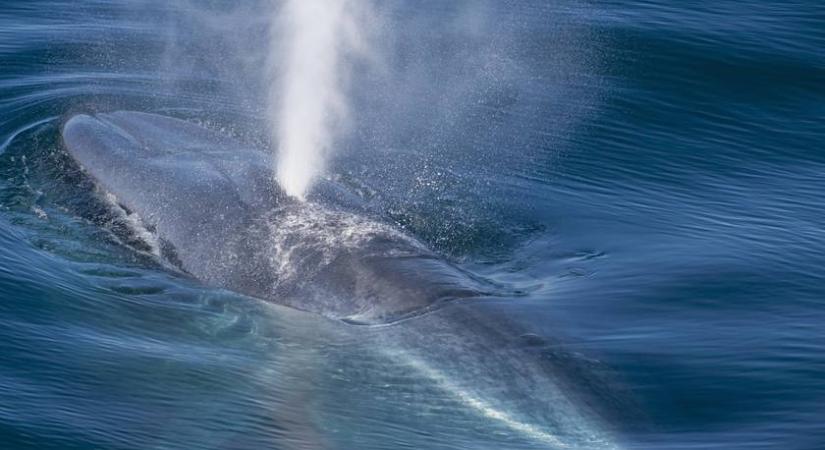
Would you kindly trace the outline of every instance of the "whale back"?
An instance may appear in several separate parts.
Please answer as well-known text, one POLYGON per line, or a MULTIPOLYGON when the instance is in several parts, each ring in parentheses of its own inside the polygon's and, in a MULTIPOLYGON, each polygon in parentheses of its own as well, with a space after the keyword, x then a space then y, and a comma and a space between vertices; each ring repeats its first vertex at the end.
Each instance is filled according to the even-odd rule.
POLYGON ((120 205, 139 216, 146 227, 154 231, 168 251, 164 254, 183 270, 206 283, 336 319, 365 324, 387 323, 425 311, 448 300, 486 295, 494 286, 465 272, 434 254, 419 242, 387 226, 347 212, 315 204, 306 204, 284 196, 273 177, 274 162, 270 154, 244 145, 238 141, 183 120, 147 113, 121 111, 111 113, 73 116, 63 127, 63 141, 68 152, 104 191, 114 196, 120 205))

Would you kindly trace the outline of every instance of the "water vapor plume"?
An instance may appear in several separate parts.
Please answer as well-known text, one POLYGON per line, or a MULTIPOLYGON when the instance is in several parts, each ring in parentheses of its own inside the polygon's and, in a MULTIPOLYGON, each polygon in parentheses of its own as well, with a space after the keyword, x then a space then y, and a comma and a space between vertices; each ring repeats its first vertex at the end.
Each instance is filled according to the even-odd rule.
POLYGON ((338 139, 343 136, 351 125, 351 113, 348 98, 348 84, 354 62, 365 57, 368 53, 366 34, 367 22, 370 17, 370 3, 366 0, 287 0, 279 6, 271 35, 272 42, 269 66, 272 83, 269 96, 269 115, 274 141, 278 147, 277 179, 287 193, 302 199, 314 180, 324 169, 326 158, 333 151, 338 139))

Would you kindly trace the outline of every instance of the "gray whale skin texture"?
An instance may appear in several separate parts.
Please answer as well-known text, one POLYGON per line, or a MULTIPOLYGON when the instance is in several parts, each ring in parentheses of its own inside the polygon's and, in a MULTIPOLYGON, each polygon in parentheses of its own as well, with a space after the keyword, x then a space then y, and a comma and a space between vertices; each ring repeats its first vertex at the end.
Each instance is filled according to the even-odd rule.
MULTIPOLYGON (((205 283, 336 319, 363 324, 388 323, 426 311, 449 300, 482 296, 494 290, 493 286, 466 273, 430 252, 422 244, 385 226, 374 226, 355 244, 335 249, 333 244, 300 245, 300 239, 322 241, 351 230, 334 229, 354 216, 328 209, 318 223, 295 227, 294 235, 283 237, 277 250, 270 245, 279 214, 297 220, 308 211, 319 211, 281 193, 273 176, 273 160, 268 153, 244 146, 235 140, 186 121, 148 113, 123 111, 93 115, 77 114, 64 123, 62 136, 66 150, 103 190, 115 196, 119 204, 139 217, 161 239, 164 256, 180 268, 205 283), (300 236, 300 231, 314 226, 330 228, 327 235, 300 236), (285 276, 284 259, 278 259, 278 251, 291 257, 287 262, 293 277, 285 276)), ((322 188, 317 196, 328 201, 340 190, 322 188)))

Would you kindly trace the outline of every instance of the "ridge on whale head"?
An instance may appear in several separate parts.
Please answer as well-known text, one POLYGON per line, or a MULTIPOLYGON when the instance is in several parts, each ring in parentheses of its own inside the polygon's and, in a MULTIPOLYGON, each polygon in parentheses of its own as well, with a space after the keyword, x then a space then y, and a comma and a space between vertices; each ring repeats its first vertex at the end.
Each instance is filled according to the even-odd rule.
POLYGON ((338 208, 300 202, 285 195, 272 177, 274 161, 268 153, 245 146, 237 141, 184 120, 140 112, 122 111, 89 115, 75 115, 64 124, 62 133, 66 150, 93 179, 123 207, 137 214, 148 228, 155 231, 162 244, 163 256, 186 272, 208 284, 353 323, 376 324, 392 322, 416 314, 453 299, 482 296, 495 290, 492 285, 476 278, 440 258, 417 241, 379 223, 338 208))

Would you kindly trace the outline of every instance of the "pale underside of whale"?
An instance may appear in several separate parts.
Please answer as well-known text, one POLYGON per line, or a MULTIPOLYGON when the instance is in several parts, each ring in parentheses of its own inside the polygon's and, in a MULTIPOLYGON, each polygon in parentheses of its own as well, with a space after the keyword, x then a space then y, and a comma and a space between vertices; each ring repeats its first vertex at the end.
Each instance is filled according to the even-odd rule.
POLYGON ((450 300, 482 296, 495 290, 493 285, 480 280, 435 255, 419 242, 381 223, 334 207, 300 202, 283 195, 273 176, 274 163, 270 154, 244 145, 231 138, 186 121, 148 113, 122 111, 95 115, 75 115, 63 126, 63 141, 69 153, 106 193, 113 194, 120 205, 139 216, 144 224, 160 238, 164 257, 184 271, 206 283, 336 319, 365 324, 387 323, 425 311, 450 300))

